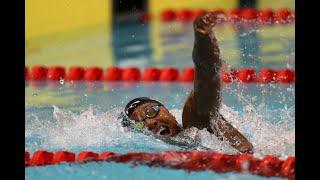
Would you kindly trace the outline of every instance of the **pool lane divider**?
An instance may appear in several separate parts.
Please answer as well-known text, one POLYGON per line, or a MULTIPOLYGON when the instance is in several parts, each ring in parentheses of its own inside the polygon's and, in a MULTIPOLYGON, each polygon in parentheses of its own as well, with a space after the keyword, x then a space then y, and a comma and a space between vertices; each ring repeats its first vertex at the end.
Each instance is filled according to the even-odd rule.
POLYGON ((56 165, 62 163, 78 163, 99 162, 104 161, 108 162, 127 163, 132 163, 136 165, 147 165, 151 167, 163 167, 175 169, 182 169, 188 171, 214 171, 218 173, 236 172, 241 173, 250 173, 256 175, 268 177, 280 177, 292 179, 295 179, 295 157, 290 156, 283 160, 280 159, 276 156, 267 155, 261 158, 254 157, 253 155, 247 154, 227 154, 210 151, 169 151, 157 153, 135 152, 129 152, 125 154, 119 154, 108 151, 100 153, 89 151, 82 151, 77 154, 73 152, 65 151, 50 152, 43 150, 38 150, 33 153, 31 158, 29 152, 25 151, 25 167, 29 167, 51 165, 56 165))
MULTIPOLYGON (((213 11, 217 11, 222 13, 226 15, 231 22, 245 22, 254 21, 261 24, 287 24, 295 21, 295 13, 291 10, 286 8, 282 8, 277 10, 274 10, 269 8, 261 9, 257 9, 248 7, 246 8, 237 8, 229 10, 218 8, 210 10, 213 11)), ((171 22, 175 21, 182 22, 191 22, 197 17, 204 14, 210 11, 202 9, 193 9, 195 10, 187 9, 182 9, 176 10, 170 9, 166 9, 161 12, 160 19, 163 22, 171 22)), ((145 23, 152 21, 154 19, 148 12, 143 12, 138 15, 138 21, 145 23)))
MULTIPOLYGON (((193 67, 186 67, 180 73, 177 68, 171 67, 158 68, 154 67, 147 67, 143 71, 136 67, 128 67, 124 68, 116 67, 109 67, 104 70, 98 67, 87 67, 87 68, 75 66, 70 68, 67 73, 65 67, 55 66, 51 67, 39 66, 33 66, 29 73, 29 68, 25 66, 25 80, 36 81, 41 81, 45 80, 50 81, 57 81, 61 80, 72 81, 114 81, 135 82, 139 81, 146 82, 193 82, 195 71, 193 67)), ((254 69, 251 68, 235 69, 234 68, 229 70, 225 69, 221 69, 220 76, 222 82, 227 83, 237 82, 244 83, 259 83, 263 84, 268 83, 276 83, 289 84, 295 82, 295 71, 288 68, 277 69, 263 68, 258 72, 254 69)))

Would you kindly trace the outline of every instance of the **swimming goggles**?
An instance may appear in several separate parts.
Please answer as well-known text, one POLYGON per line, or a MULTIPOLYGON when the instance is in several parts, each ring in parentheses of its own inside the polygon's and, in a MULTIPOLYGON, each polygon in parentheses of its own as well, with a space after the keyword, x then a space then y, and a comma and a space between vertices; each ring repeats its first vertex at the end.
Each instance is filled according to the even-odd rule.
POLYGON ((153 118, 157 116, 159 113, 161 105, 162 106, 164 105, 158 104, 153 104, 151 105, 146 107, 144 111, 145 116, 144 117, 141 121, 144 121, 149 118, 153 118))
POLYGON ((164 105, 158 104, 153 104, 151 105, 146 107, 144 111, 144 118, 140 120, 133 120, 128 117, 125 113, 122 112, 119 118, 120 120, 121 118, 121 123, 123 127, 127 127, 130 129, 140 130, 143 129, 144 125, 143 123, 146 119, 150 118, 154 118, 155 117, 159 114, 160 108, 160 107, 164 105))

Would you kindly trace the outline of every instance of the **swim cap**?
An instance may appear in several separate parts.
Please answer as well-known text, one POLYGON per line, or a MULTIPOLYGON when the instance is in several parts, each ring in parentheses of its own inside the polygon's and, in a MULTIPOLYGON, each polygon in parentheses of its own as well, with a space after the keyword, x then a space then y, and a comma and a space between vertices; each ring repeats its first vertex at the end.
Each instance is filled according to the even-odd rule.
POLYGON ((145 103, 150 102, 154 102, 159 104, 163 106, 164 105, 159 102, 159 101, 151 99, 147 97, 138 97, 140 98, 136 98, 130 101, 126 106, 124 110, 126 115, 129 117, 130 117, 133 112, 134 112, 135 108, 145 103))

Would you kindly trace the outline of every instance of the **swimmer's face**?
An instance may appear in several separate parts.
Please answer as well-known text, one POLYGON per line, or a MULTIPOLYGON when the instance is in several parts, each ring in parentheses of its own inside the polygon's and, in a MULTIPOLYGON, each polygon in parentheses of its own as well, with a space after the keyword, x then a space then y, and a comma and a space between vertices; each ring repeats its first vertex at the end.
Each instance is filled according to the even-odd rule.
POLYGON ((175 117, 163 106, 158 107, 155 111, 154 108, 157 104, 155 103, 149 102, 151 103, 146 103, 141 105, 135 109, 130 118, 130 119, 139 121, 143 121, 145 126, 152 132, 155 134, 158 134, 167 137, 171 137, 176 135, 181 132, 182 129, 175 119, 175 117))

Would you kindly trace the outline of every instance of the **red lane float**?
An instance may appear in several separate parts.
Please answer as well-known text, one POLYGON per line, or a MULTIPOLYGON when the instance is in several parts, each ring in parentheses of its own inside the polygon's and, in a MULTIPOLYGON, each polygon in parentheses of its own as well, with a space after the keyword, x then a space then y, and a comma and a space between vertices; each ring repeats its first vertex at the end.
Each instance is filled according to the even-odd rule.
POLYGON ((235 171, 236 167, 236 161, 238 156, 237 155, 223 154, 219 153, 215 153, 213 156, 212 167, 213 170, 219 173, 224 173, 228 172, 235 171))
POLYGON ((66 151, 57 151, 59 152, 55 152, 54 155, 52 162, 52 164, 56 164, 64 162, 74 162, 75 160, 75 153, 66 151))
POLYGON ((176 19, 176 14, 174 10, 168 9, 166 10, 164 10, 161 15, 162 21, 167 22, 172 21, 176 19))
POLYGON ((295 72, 287 68, 283 69, 278 70, 277 74, 277 78, 280 83, 291 83, 295 81, 295 72))
POLYGON ((97 161, 99 156, 99 154, 94 152, 88 151, 82 151, 84 152, 80 152, 77 157, 77 161, 80 162, 93 161, 97 161))
POLYGON ((52 164, 52 162, 54 154, 51 152, 41 150, 34 152, 34 153, 31 160, 29 161, 29 165, 32 166, 36 166, 47 165, 52 164))
POLYGON ((221 80, 226 83, 231 83, 233 79, 231 74, 229 73, 224 69, 221 71, 221 80))
POLYGON ((122 77, 122 71, 124 71, 120 68, 116 67, 110 67, 106 69, 105 73, 102 78, 103 81, 120 81, 122 77))
POLYGON ((83 80, 85 72, 84 68, 82 67, 81 67, 74 66, 70 68, 68 73, 66 77, 67 81, 68 80, 78 81, 83 80))
POLYGON ((245 172, 261 176, 270 177, 280 177, 292 179, 295 179, 295 157, 289 157, 284 160, 280 160, 278 157, 269 155, 259 159, 250 154, 226 154, 210 151, 168 151, 159 153, 129 152, 125 154, 117 154, 113 152, 107 151, 100 154, 90 151, 83 151, 78 154, 77 159, 75 159, 75 153, 64 151, 59 151, 55 153, 41 150, 33 153, 32 159, 27 163, 29 154, 27 151, 25 154, 26 163, 25 167, 33 166, 52 165, 64 162, 71 163, 84 163, 92 161, 102 161, 124 163, 133 163, 137 165, 147 165, 153 167, 163 167, 175 169, 183 169, 187 171, 215 171, 216 173, 237 172, 245 172))
POLYGON ((240 82, 249 83, 255 82, 256 78, 256 73, 254 69, 242 69, 242 71, 241 69, 237 75, 237 77, 240 82))
POLYGON ((146 68, 145 68, 142 79, 144 81, 158 81, 160 79, 161 71, 160 69, 153 67, 148 67, 146 68))
POLYGON ((177 81, 179 77, 179 72, 177 68, 169 67, 162 69, 162 71, 160 75, 160 80, 163 81, 177 81))
POLYGON ((278 158, 273 156, 267 155, 262 159, 257 168, 257 174, 261 176, 271 177, 275 176, 279 176, 280 174, 281 168, 283 161, 279 160, 278 158))
POLYGON ((45 80, 46 78, 46 77, 48 70, 46 67, 42 66, 34 66, 31 70, 31 75, 30 79, 33 80, 45 80))
POLYGON ((295 179, 295 157, 288 157, 283 163, 281 168, 280 175, 283 177, 288 177, 290 179, 295 179))
POLYGON ((101 77, 103 73, 102 69, 98 67, 89 67, 89 68, 85 70, 84 79, 84 80, 91 81, 96 81, 100 80, 101 77))
POLYGON ((258 17, 258 10, 257 10, 253 8, 243 8, 242 10, 241 8, 240 16, 242 19, 247 20, 256 20, 258 17))
POLYGON ((114 152, 107 151, 102 153, 101 153, 98 158, 101 160, 105 160, 111 156, 116 155, 114 152))
POLYGON ((195 72, 194 68, 190 67, 191 68, 184 68, 182 72, 180 80, 184 82, 193 82, 194 80, 195 72))
POLYGON ((231 70, 230 74, 233 80, 236 80, 239 73, 239 70, 237 69, 231 68, 231 70))
POLYGON ((25 80, 29 80, 29 70, 26 66, 25 69, 25 80))
POLYGON ((268 24, 270 24, 274 22, 274 16, 275 16, 274 12, 270 9, 265 9, 261 11, 260 12, 258 18, 261 22, 268 24))
MULTIPOLYGON (((187 67, 183 69, 180 74, 178 69, 173 67, 166 67, 161 69, 154 67, 148 67, 144 69, 143 73, 136 67, 118 68, 120 67, 109 67, 103 72, 101 68, 93 67, 86 68, 78 67, 71 67, 66 74, 63 67, 53 67, 49 68, 41 66, 36 66, 32 68, 31 73, 28 73, 28 67, 25 67, 25 80, 30 80, 34 81, 41 80, 57 80, 64 79, 71 81, 77 81, 81 80, 88 81, 142 81, 149 82, 153 81, 176 82, 191 82, 194 80, 195 72, 193 67, 187 67)), ((223 68, 220 75, 222 82, 227 83, 235 82, 248 83, 281 83, 286 84, 295 82, 295 71, 287 68, 276 70, 266 68, 262 68, 258 73, 253 69, 243 68, 245 69, 231 69, 230 72, 223 68)))
POLYGON ((28 166, 29 165, 30 157, 30 153, 26 151, 25 152, 25 166, 28 166))
POLYGON ((258 81, 256 82, 263 83, 267 83, 276 82, 277 80, 277 71, 270 69, 266 68, 262 68, 259 73, 256 80, 258 81))
POLYGON ((293 21, 295 17, 293 12, 291 10, 287 9, 283 8, 285 9, 281 9, 277 12, 276 17, 277 21, 282 24, 289 23, 287 22, 291 22, 293 21))
POLYGON ((55 67, 50 67, 48 70, 47 76, 47 80, 57 80, 64 79, 65 77, 65 68, 58 66, 53 66, 55 67))
POLYGON ((236 171, 241 172, 249 172, 253 173, 255 172, 255 168, 259 163, 259 159, 258 159, 252 156, 254 155, 248 154, 240 154, 237 159, 235 167, 236 171))
POLYGON ((122 76, 122 80, 125 81, 140 81, 141 77, 141 73, 139 69, 135 67, 127 67, 129 68, 125 68, 123 71, 122 76))
POLYGON ((232 20, 236 20, 240 19, 241 15, 241 9, 237 8, 233 9, 232 9, 229 14, 229 16, 232 20))
POLYGON ((193 17, 193 12, 191 10, 187 9, 184 9, 177 11, 177 19, 178 21, 187 22, 191 21, 193 17))
MULTIPOLYGON (((183 22, 188 22, 192 21, 197 17, 204 14, 209 11, 220 12, 228 16, 231 21, 250 21, 257 20, 264 24, 270 24, 275 23, 284 24, 292 22, 295 20, 295 16, 294 11, 284 8, 277 10, 273 10, 268 8, 264 9, 258 9, 252 8, 246 7, 248 8, 236 8, 229 11, 219 8, 214 9, 210 10, 198 9, 190 10, 192 9, 179 9, 175 10, 171 9, 165 9, 161 14, 161 20, 164 22, 178 21, 183 22)), ((138 20, 143 23, 148 22, 152 20, 150 14, 143 12, 138 15, 138 20)))

